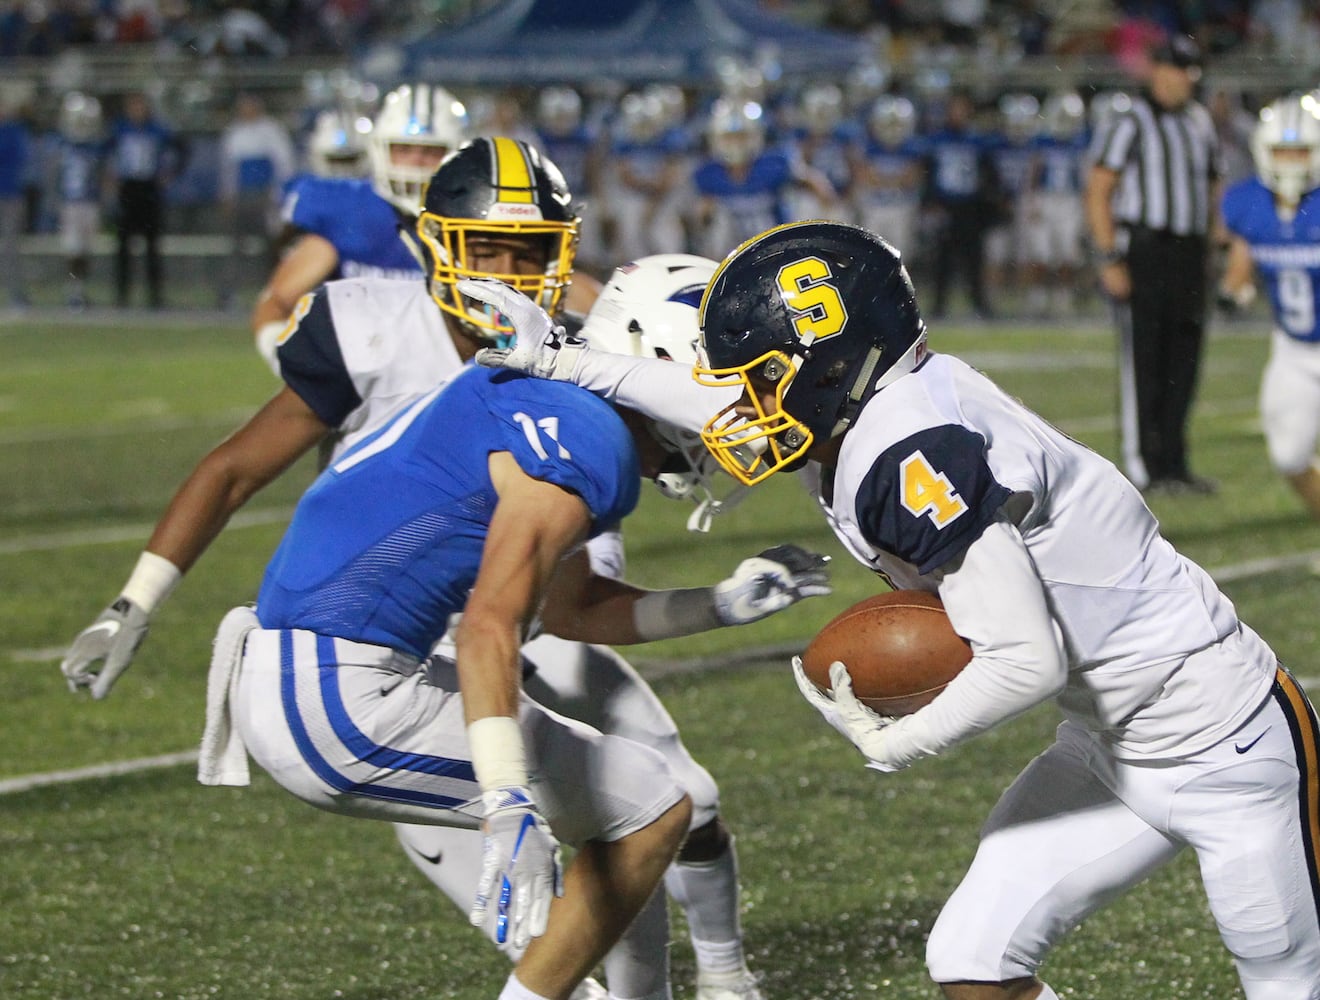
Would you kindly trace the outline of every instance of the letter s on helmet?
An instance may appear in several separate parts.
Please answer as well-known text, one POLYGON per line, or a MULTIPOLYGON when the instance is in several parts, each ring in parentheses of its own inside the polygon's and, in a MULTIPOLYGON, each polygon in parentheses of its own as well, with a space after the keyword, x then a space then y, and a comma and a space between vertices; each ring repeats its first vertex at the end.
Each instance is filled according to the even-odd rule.
POLYGON ((743 406, 755 409, 752 417, 727 408, 709 421, 701 433, 704 443, 733 477, 749 486, 788 466, 797 466, 815 441, 828 441, 846 430, 867 398, 918 365, 925 356, 926 328, 918 310, 914 290, 898 251, 879 237, 859 227, 836 222, 806 221, 775 227, 740 245, 721 265, 708 286, 700 308, 701 352, 693 376, 703 384, 744 386, 743 406))

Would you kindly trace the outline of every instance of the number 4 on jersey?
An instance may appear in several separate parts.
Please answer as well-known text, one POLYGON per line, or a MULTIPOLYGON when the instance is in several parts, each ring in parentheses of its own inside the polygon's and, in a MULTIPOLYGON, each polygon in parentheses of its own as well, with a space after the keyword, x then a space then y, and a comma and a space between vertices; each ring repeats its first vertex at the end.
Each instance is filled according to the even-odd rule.
POLYGON ((903 460, 900 467, 901 487, 901 501, 905 509, 917 517, 927 515, 938 529, 942 529, 968 510, 968 506, 955 490, 947 476, 932 467, 922 452, 918 450, 903 460))

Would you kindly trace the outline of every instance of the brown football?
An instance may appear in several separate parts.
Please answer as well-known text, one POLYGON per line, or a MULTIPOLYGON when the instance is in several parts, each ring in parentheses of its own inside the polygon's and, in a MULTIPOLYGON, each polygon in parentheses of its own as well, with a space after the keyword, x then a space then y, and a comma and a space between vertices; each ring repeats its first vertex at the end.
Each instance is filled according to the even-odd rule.
POLYGON ((969 662, 973 653, 968 643, 955 633, 937 595, 921 591, 901 590, 876 595, 853 605, 824 625, 802 654, 805 673, 822 691, 830 688, 829 665, 836 660, 846 663, 857 698, 881 715, 898 716, 909 714, 929 703, 969 662))

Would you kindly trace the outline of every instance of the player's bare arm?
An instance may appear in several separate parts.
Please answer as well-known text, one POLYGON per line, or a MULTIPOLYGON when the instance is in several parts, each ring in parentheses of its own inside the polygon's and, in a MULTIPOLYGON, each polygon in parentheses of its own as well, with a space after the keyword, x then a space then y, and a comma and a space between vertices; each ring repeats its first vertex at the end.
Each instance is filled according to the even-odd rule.
POLYGON ((60 666, 72 691, 88 688, 95 699, 103 698, 128 666, 148 631, 153 614, 238 508, 322 439, 329 429, 300 398, 286 386, 240 429, 206 455, 174 495, 119 597, 76 637, 60 666))
POLYGON ((275 323, 283 326, 300 297, 328 279, 334 272, 339 262, 339 253, 325 237, 305 232, 298 238, 276 266, 267 284, 260 293, 251 315, 250 326, 254 336, 259 336, 263 328, 275 323))
POLYGON ((518 651, 527 625, 537 610, 550 579, 565 552, 584 538, 592 522, 589 510, 580 498, 556 485, 527 476, 508 452, 492 453, 488 462, 492 481, 499 497, 482 555, 481 568, 465 608, 456 636, 458 671, 468 722, 491 716, 516 716, 520 683, 518 651))
POLYGON ((1131 286, 1126 264, 1120 257, 1113 256, 1117 250, 1117 229, 1112 212, 1111 198, 1120 178, 1119 173, 1104 166, 1096 165, 1090 169, 1085 192, 1085 210, 1093 247, 1104 259, 1099 272, 1100 282, 1105 292, 1116 299, 1125 300, 1130 294, 1131 286))
POLYGON ((260 409, 252 418, 203 458, 177 491, 152 534, 146 549, 168 560, 185 573, 218 534, 235 511, 322 440, 330 430, 297 394, 285 386, 260 409))
POLYGON ((1234 309, 1249 306, 1255 297, 1254 268, 1251 257, 1249 244, 1242 237, 1234 235, 1229 238, 1229 246, 1223 274, 1220 281, 1218 301, 1221 307, 1234 309))

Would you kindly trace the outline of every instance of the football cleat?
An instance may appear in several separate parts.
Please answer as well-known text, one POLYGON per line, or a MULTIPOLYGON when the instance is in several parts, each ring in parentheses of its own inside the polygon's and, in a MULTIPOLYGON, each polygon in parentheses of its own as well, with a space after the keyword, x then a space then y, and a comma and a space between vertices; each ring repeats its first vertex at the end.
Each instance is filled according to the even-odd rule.
POLYGON ((765 1000, 759 989, 756 978, 744 965, 740 970, 730 973, 713 973, 699 970, 696 985, 695 1000, 765 1000))
POLYGON ((569 1000, 608 1000, 608 990, 599 982, 593 978, 588 977, 577 986, 569 996, 569 1000))

